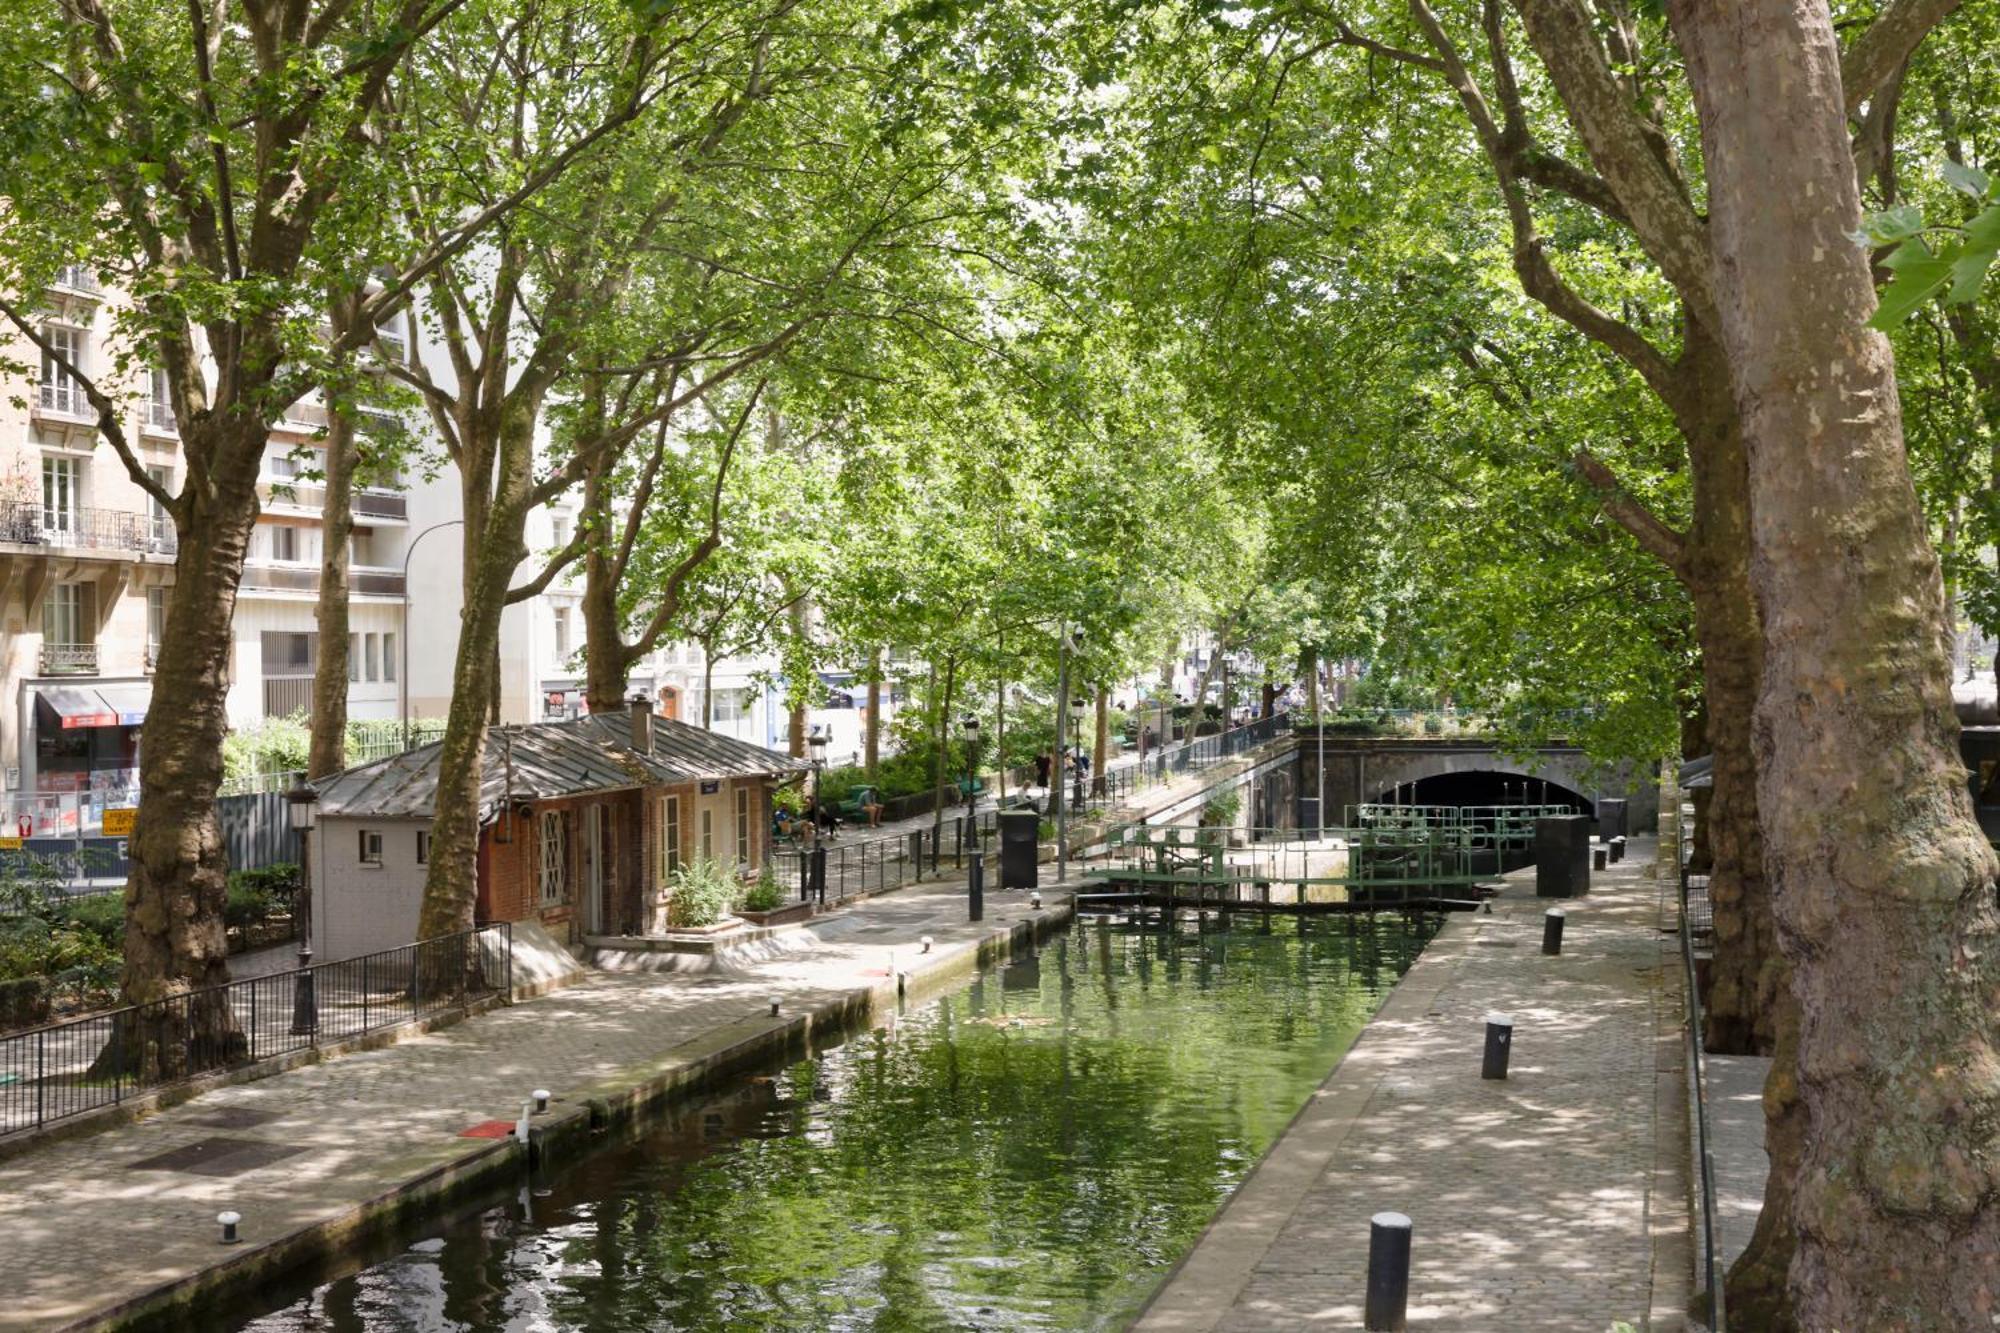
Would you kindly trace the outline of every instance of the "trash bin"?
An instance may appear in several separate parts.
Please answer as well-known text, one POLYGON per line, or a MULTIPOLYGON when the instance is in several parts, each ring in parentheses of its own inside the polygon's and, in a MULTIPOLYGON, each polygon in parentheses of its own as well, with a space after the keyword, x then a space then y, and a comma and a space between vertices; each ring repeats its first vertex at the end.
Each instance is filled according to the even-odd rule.
POLYGON ((999 833, 1000 889, 1032 889, 1038 887, 1038 853, 1040 817, 1034 810, 1013 810, 1000 813, 997 818, 999 833))
POLYGON ((1603 798, 1597 802, 1597 836, 1604 841, 1627 834, 1628 802, 1625 798, 1603 798))
POLYGON ((1569 898, 1588 893, 1590 878, 1590 817, 1582 815, 1540 817, 1535 820, 1534 853, 1538 897, 1569 898))

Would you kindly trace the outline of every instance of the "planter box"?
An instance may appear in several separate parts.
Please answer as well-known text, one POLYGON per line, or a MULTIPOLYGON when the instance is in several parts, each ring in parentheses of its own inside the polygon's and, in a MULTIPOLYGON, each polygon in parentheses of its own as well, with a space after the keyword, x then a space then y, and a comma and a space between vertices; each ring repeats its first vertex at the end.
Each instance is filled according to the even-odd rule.
POLYGON ((756 927, 769 928, 809 919, 814 914, 814 906, 811 902, 802 901, 787 904, 767 911, 757 911, 739 908, 735 914, 756 927))

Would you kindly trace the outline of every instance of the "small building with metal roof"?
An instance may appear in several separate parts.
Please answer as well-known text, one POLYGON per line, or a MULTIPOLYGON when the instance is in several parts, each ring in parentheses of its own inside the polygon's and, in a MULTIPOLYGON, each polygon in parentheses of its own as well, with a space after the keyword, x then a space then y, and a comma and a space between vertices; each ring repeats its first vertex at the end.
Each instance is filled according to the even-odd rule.
MULTIPOLYGON (((768 856, 773 788, 808 771, 802 760, 657 715, 637 701, 630 710, 559 721, 492 727, 486 737, 478 802, 478 921, 538 921, 559 941, 578 946, 589 936, 642 934, 662 929, 673 872, 699 854, 754 877, 768 856)), ((435 743, 320 779, 317 824, 308 849, 314 951, 332 961, 413 941, 429 862, 441 746, 435 743)))

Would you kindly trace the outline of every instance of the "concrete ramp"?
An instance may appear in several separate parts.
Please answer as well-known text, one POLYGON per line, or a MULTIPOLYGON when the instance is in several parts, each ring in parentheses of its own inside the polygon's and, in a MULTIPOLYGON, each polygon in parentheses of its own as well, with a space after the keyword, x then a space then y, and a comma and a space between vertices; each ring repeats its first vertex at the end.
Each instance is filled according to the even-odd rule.
POLYGON ((584 979, 585 967, 538 922, 518 921, 512 924, 511 958, 513 995, 517 999, 541 995, 584 979))
POLYGON ((718 940, 699 949, 679 948, 670 940, 627 937, 592 943, 589 953, 590 965, 611 972, 695 974, 734 974, 769 962, 815 953, 824 943, 811 927, 797 926, 749 933, 743 940, 718 940))

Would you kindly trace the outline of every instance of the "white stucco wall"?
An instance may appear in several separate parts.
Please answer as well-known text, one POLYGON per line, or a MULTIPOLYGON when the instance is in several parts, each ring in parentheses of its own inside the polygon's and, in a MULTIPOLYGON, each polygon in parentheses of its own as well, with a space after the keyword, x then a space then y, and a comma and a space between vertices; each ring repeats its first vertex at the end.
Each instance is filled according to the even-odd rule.
POLYGON ((417 860, 417 833, 431 828, 428 820, 322 818, 312 837, 313 947, 316 961, 334 961, 403 946, 415 940, 426 870, 417 860), (382 866, 363 866, 359 860, 359 832, 364 829, 379 831, 383 837, 382 866))

